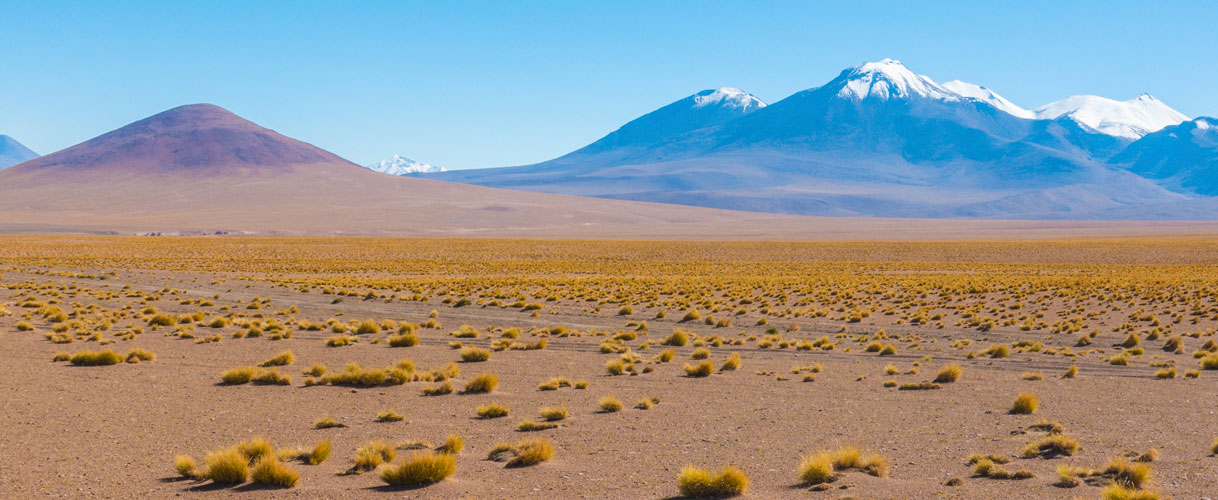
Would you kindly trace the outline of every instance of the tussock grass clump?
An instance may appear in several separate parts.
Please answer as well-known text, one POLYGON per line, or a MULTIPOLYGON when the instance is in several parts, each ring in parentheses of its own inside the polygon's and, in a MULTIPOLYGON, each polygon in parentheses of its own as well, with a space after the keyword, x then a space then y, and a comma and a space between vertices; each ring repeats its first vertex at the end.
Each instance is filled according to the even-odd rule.
POLYGON ((464 440, 460 437, 454 434, 447 437, 445 442, 435 450, 438 451, 436 452, 450 454, 458 454, 464 447, 464 440))
POLYGON ((454 392, 454 387, 452 383, 447 380, 437 385, 423 388, 421 391, 424 396, 437 396, 450 394, 454 392))
POLYGON ((357 449, 356 453, 353 459, 354 463, 351 471, 356 472, 371 470, 384 463, 392 462, 396 455, 395 447, 383 441, 373 441, 357 449))
POLYGON ((136 363, 155 360, 156 356, 153 352, 138 348, 130 350, 125 360, 129 363, 136 363))
POLYGON ((547 439, 522 440, 514 444, 504 443, 497 444, 488 454, 488 460, 497 461, 507 461, 506 467, 522 467, 535 465, 548 460, 553 457, 555 451, 553 445, 547 439))
POLYGON ((289 488, 295 486, 299 479, 299 474, 273 456, 266 456, 259 460, 252 470, 251 477, 254 483, 270 486, 289 488))
POLYGON ((1076 377, 1078 373, 1078 367, 1075 365, 1071 365, 1067 370, 1067 371, 1063 373, 1062 378, 1072 379, 1076 377))
POLYGON ((540 416, 546 421, 560 421, 566 419, 569 415, 567 408, 557 407, 546 407, 540 409, 540 416))
POLYGON ((691 498, 705 498, 728 497, 741 495, 746 492, 749 482, 745 474, 737 468, 731 467, 725 467, 716 473, 712 473, 692 466, 685 466, 678 475, 678 489, 683 496, 691 498))
POLYGON ((249 459, 235 448, 233 448, 208 453, 204 460, 205 468, 202 477, 219 484, 242 484, 249 478, 249 459))
POLYGON ((346 425, 336 421, 329 417, 324 417, 315 422, 315 428, 321 429, 338 428, 345 428, 346 425))
POLYGON ((623 404, 616 397, 610 396, 605 396, 598 402, 598 406, 602 412, 609 413, 618 412, 623 408, 623 404))
POLYGON ((359 341, 356 337, 348 335, 340 335, 327 338, 326 345, 330 347, 338 347, 351 345, 353 343, 359 341))
POLYGON ((269 385, 291 385, 291 380, 290 376, 281 373, 273 369, 269 370, 264 370, 258 373, 253 377, 252 382, 256 384, 269 385))
POLYGON ((311 465, 318 465, 327 460, 330 455, 332 450, 332 446, 329 440, 324 440, 314 447, 310 452, 306 460, 311 465))
POLYGON ((1112 458, 1104 469, 1103 475, 1111 477, 1116 484, 1131 488, 1140 489, 1149 482, 1152 474, 1151 467, 1143 463, 1137 463, 1131 462, 1123 458, 1112 458))
POLYGON ((389 337, 388 340, 389 347, 412 347, 418 345, 420 342, 420 338, 417 334, 411 333, 402 333, 404 334, 389 337))
POLYGON ((463 393, 467 394, 490 393, 498 386, 499 382, 498 377, 493 374, 482 373, 472 378, 464 385, 463 393))
POLYGON ((1038 409, 1038 398, 1033 394, 1026 392, 1021 392, 1015 399, 1012 407, 1010 410, 1010 414, 1032 414, 1038 409))
POLYGON ((929 382, 909 382, 900 384, 898 390, 906 391, 913 390, 936 390, 941 388, 940 384, 929 382))
POLYGON ((662 345, 679 347, 684 346, 689 342, 689 334, 682 330, 678 329, 673 331, 673 333, 661 342, 662 345))
POLYGON ((175 470, 181 477, 188 478, 195 478, 198 476, 197 465, 194 459, 188 455, 178 455, 175 459, 175 470))
POLYGON ((281 366, 285 366, 293 364, 295 360, 294 354, 290 351, 284 351, 269 359, 261 363, 260 366, 264 367, 281 366))
POLYGON ((605 366, 606 373, 611 376, 615 376, 622 375, 625 371, 627 365, 622 361, 618 359, 614 359, 607 362, 605 366))
POLYGON ((1046 458, 1053 458, 1059 456, 1072 456, 1079 450, 1080 446, 1077 440, 1061 434, 1052 434, 1029 443, 1023 448, 1021 453, 1024 458, 1033 458, 1037 457, 1046 458))
POLYGON ((1211 454, 1216 455, 1218 455, 1218 438, 1216 438, 1210 448, 1211 454))
POLYGON ((491 404, 479 406, 476 410, 476 414, 481 418, 489 419, 505 417, 509 415, 510 411, 507 407, 497 403, 493 403, 491 404))
POLYGON ((1022 470, 1012 472, 987 458, 982 458, 975 463, 972 471, 974 476, 995 479, 1027 479, 1035 476, 1030 471, 1022 470))
POLYGON ((801 461, 797 469, 800 480, 809 485, 816 485, 830 482, 835 479, 833 458, 825 453, 819 453, 814 455, 808 455, 801 458, 801 461))
POLYGON ((1101 492, 1101 500, 1159 500, 1160 496, 1156 493, 1149 491, 1132 488, 1128 488, 1122 485, 1114 483, 1104 488, 1101 492))
POLYGON ((327 367, 321 364, 314 364, 308 369, 302 372, 305 375, 316 377, 320 377, 324 375, 327 371, 327 367))
POLYGON ((72 355, 69 361, 72 365, 81 366, 98 366, 115 365, 125 360, 125 358, 110 350, 104 350, 102 351, 81 351, 72 355))
POLYGON ((993 358, 1004 358, 1009 356, 1009 349, 1006 345, 1000 344, 994 344, 983 353, 993 358))
POLYGON ((1201 369, 1206 370, 1218 370, 1218 354, 1210 354, 1201 358, 1200 363, 1201 369))
POLYGON ((552 429, 557 428, 560 424, 547 422, 545 423, 541 423, 530 420, 523 420, 517 426, 517 430, 523 432, 528 432, 552 429))
POLYGON ((444 453, 426 452, 416 452, 399 463, 382 467, 379 473, 379 478, 387 484, 394 486, 416 487, 429 485, 439 482, 455 473, 456 467, 456 455, 444 453))
POLYGON ((65 352, 58 352, 52 357, 52 362, 57 362, 70 361, 72 354, 65 352))
POLYGON ((702 360, 710 358, 710 350, 703 347, 700 347, 693 350, 691 354, 691 359, 698 360, 702 360))
POLYGON ((491 356, 491 352, 487 350, 474 347, 465 347, 460 350, 460 356, 463 362, 481 362, 489 360, 491 356))
POLYGON ((684 370, 687 376, 697 378, 710 376, 714 371, 714 365, 712 361, 706 360, 695 365, 684 364, 684 370))
POLYGON ((733 371, 739 368, 741 360, 739 353, 732 353, 729 357, 724 360, 719 370, 721 372, 729 371, 733 371))
POLYGON ((832 459, 835 468, 843 470, 851 469, 860 471, 876 477, 887 477, 889 467, 887 461, 883 456, 873 453, 865 453, 857 447, 847 446, 827 453, 832 459))
POLYGON ((250 383, 259 371, 255 367, 238 367, 224 371, 221 375, 221 379, 223 383, 233 385, 250 383))
POLYGON ((963 370, 958 364, 950 364, 941 369, 934 380, 935 383, 951 383, 957 381, 962 374, 963 370))
POLYGON ((404 420, 404 416, 391 409, 387 409, 382 411, 377 414, 377 422, 396 422, 404 420))
POLYGON ((383 369, 365 369, 356 363, 348 363, 342 372, 323 377, 320 381, 322 384, 326 384, 339 386, 372 387, 383 384, 388 379, 389 375, 387 371, 383 369))

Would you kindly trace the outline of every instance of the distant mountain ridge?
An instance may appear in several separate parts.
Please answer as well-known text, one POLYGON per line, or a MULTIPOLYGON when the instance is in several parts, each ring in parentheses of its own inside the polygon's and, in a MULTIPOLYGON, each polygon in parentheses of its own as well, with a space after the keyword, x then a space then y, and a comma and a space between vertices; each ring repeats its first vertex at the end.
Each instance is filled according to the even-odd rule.
POLYGON ((0 134, 0 170, 38 157, 39 155, 9 136, 0 134))
MULTIPOLYGON (((1188 123, 1188 118, 1146 94, 1125 102, 1080 95, 1027 111, 986 87, 958 81, 941 84, 910 70, 898 61, 887 59, 848 68, 825 85, 805 90, 768 105, 745 92, 726 88, 699 92, 644 115, 587 146, 553 160, 527 166, 422 174, 440 179, 514 189, 806 215, 912 217, 1067 218, 1218 218, 1206 203, 1193 203, 1205 192, 1189 188, 1200 181, 1181 180, 1187 173, 1154 177, 1129 166, 1123 153, 1161 129, 1188 123), (701 106, 699 100, 712 95, 734 96, 701 106)), ((1161 149, 1186 147, 1177 139, 1149 154, 1172 156, 1161 149)), ((1207 151, 1204 140, 1195 146, 1207 151)))
POLYGON ((442 172, 448 171, 442 167, 420 162, 396 154, 377 163, 364 166, 370 170, 382 173, 401 176, 410 174, 442 172))

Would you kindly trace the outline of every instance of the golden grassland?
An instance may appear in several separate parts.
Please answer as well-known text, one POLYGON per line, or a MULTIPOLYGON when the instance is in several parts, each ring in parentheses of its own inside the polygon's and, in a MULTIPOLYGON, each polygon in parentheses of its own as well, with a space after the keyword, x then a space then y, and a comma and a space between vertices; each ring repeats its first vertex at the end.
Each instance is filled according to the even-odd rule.
MULTIPOLYGON (((1019 381, 1074 380, 1081 362, 1176 385, 1218 369, 1218 244, 1206 237, 992 242, 880 242, 814 243, 424 239, 37 237, 0 237, 1 328, 13 334, 39 336, 51 344, 84 344, 98 348, 60 350, 45 360, 106 369, 110 365, 173 362, 141 348, 113 349, 152 334, 188 340, 190 344, 288 339, 343 353, 369 344, 398 353, 428 349, 449 352, 450 363, 420 366, 403 355, 389 365, 353 361, 332 370, 290 350, 213 372, 210 381, 228 386, 344 386, 353 391, 420 383, 413 391, 439 399, 499 393, 501 376, 480 367, 498 363, 503 353, 567 349, 605 376, 625 380, 662 370, 687 383, 710 383, 743 371, 768 352, 835 353, 876 368, 855 378, 878 391, 935 389, 937 394, 971 382, 974 371, 1013 356, 1051 358, 1070 365, 1066 373, 1020 369, 1019 381), (376 317, 346 317, 345 304, 406 305, 431 312, 413 322, 388 312, 376 317), (137 277, 150 276, 173 284, 176 274, 207 277, 208 295, 169 285, 156 289, 129 286, 137 277), (278 297, 228 298, 234 287, 276 290, 278 297), (612 327, 577 329, 562 325, 559 316, 612 327), (292 296, 331 306, 328 315, 290 301, 292 296), (450 312, 494 320, 449 323, 450 312), (529 319, 513 327, 502 318, 529 319), (305 377, 294 385, 291 370, 305 377)), ((275 451, 263 441, 211 452, 200 469, 186 454, 165 466, 192 480, 294 487, 301 477, 287 462, 322 463, 331 449, 275 451)), ((360 448, 344 475, 370 471, 390 486, 426 487, 461 473, 456 465, 465 441, 454 434, 441 447, 375 441, 360 448), (395 463, 396 450, 417 450, 395 463)), ((661 400, 648 394, 630 409, 607 391, 589 407, 538 406, 542 421, 507 422, 508 407, 487 400, 477 407, 475 422, 545 435, 598 415, 649 410, 661 400)), ((1001 455, 976 455, 964 463, 974 479, 1025 480, 1037 477, 1026 468, 1004 469, 1007 460, 1072 456, 1081 445, 1047 420, 1019 432, 1043 433, 1001 455)), ((891 476, 885 456, 844 447, 789 457, 792 479, 816 491, 853 470, 880 481, 891 476)), ((1155 498, 1148 466, 1115 461, 1103 468, 1059 468, 1059 487, 1105 486, 1103 498, 1155 498)), ((703 456, 698 464, 670 464, 681 472, 673 487, 689 497, 743 494, 752 482, 738 465, 703 456)), ((510 467, 541 467, 564 450, 545 439, 498 444, 489 454, 510 467)), ((780 381, 815 384, 823 366, 808 358, 784 373, 756 369, 755 374, 780 381)), ((1042 412, 1036 393, 1013 391, 997 414, 1025 415, 1042 412)), ((514 392, 557 393, 589 387, 557 373, 514 392)), ((383 407, 365 415, 384 427, 411 417, 383 407)), ((346 427, 328 417, 314 423, 319 430, 346 427)), ((1203 459, 1210 443, 1201 443, 1195 459, 1203 459)))

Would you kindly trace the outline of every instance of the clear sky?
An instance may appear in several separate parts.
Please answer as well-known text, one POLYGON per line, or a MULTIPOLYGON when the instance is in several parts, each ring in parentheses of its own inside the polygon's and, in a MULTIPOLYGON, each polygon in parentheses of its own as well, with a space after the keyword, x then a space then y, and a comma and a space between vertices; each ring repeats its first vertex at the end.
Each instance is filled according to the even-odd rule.
POLYGON ((292 137, 310 142, 363 165, 396 153, 450 168, 520 165, 550 159, 587 144, 633 118, 704 88, 739 87, 769 102, 824 83, 848 66, 889 56, 938 81, 959 79, 985 85, 1026 108, 1075 94, 1094 94, 1124 100, 1146 91, 1189 116, 1218 114, 1218 1, 1076 1, 961 2, 799 2, 571 1, 430 2, 178 1, 73 2, 0 0, 0 129, 40 153, 49 153, 182 103, 210 102, 292 137))

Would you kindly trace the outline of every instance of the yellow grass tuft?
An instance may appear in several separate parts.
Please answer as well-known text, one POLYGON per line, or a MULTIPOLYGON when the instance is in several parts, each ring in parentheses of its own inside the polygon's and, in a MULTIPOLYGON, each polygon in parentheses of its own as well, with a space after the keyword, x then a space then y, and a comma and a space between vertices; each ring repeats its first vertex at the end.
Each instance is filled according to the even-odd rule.
POLYGON ((749 482, 744 473, 733 467, 725 467, 716 473, 712 473, 692 466, 685 466, 678 475, 678 489, 683 496, 691 498, 705 498, 728 497, 741 495, 746 492, 749 482))
POLYGON ((429 485, 439 482, 453 474, 456 469, 456 456, 452 454, 428 452, 416 452, 399 463, 382 467, 379 473, 379 478, 386 483, 393 486, 417 487, 429 485))

